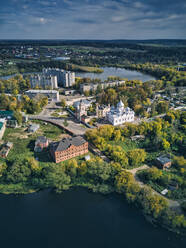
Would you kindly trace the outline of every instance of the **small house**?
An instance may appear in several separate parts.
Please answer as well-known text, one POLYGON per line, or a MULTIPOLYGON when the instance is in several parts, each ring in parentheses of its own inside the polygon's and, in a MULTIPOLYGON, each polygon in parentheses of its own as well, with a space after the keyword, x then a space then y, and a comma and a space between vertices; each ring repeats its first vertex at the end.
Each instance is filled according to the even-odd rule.
POLYGON ((38 124, 30 124, 28 128, 28 132, 31 133, 35 133, 40 127, 40 125, 38 124))
POLYGON ((6 158, 7 157, 9 152, 13 146, 13 143, 12 142, 9 142, 5 143, 0 151, 0 157, 6 158))
POLYGON ((140 140, 144 140, 145 138, 145 136, 143 135, 134 135, 136 136, 132 136, 131 139, 133 141, 140 140))
POLYGON ((179 187, 177 182, 175 180, 171 180, 171 181, 168 186, 169 190, 173 191, 174 190, 178 189, 178 187, 179 187))
POLYGON ((44 136, 39 136, 35 142, 34 152, 35 151, 36 152, 40 152, 45 148, 47 148, 49 143, 47 138, 44 136))
POLYGON ((170 168, 172 163, 170 158, 168 157, 170 156, 163 155, 161 156, 156 158, 156 162, 157 166, 161 169, 166 169, 170 168))

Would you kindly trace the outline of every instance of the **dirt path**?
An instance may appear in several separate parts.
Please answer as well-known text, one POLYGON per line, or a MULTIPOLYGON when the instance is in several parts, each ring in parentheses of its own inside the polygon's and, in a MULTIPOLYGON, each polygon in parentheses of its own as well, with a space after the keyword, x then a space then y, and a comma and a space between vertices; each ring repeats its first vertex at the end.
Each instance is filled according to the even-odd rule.
POLYGON ((149 169, 150 167, 147 165, 143 165, 143 166, 129 170, 126 170, 131 173, 132 173, 136 181, 139 185, 141 187, 147 187, 152 189, 153 193, 157 195, 162 197, 167 200, 168 203, 170 208, 175 210, 176 211, 181 213, 182 212, 181 210, 180 203, 177 201, 169 199, 159 193, 153 189, 149 186, 145 184, 141 181, 137 175, 137 172, 141 170, 149 169))

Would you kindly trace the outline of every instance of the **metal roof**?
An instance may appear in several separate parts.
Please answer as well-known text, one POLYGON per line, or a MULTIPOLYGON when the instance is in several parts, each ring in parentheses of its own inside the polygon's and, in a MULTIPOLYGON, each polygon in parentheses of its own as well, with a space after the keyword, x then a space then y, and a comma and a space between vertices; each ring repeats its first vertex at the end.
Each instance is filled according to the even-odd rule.
POLYGON ((171 162, 171 161, 168 157, 162 156, 161 156, 156 159, 163 165, 167 163, 171 162))
POLYGON ((38 136, 36 142, 42 143, 46 143, 47 142, 47 138, 44 136, 38 136))
POLYGON ((85 142, 86 144, 86 140, 84 139, 80 136, 75 136, 77 137, 65 138, 61 140, 62 141, 56 142, 51 144, 53 149, 53 150, 58 151, 63 151, 70 147, 72 145, 76 146, 80 146, 84 144, 85 142))

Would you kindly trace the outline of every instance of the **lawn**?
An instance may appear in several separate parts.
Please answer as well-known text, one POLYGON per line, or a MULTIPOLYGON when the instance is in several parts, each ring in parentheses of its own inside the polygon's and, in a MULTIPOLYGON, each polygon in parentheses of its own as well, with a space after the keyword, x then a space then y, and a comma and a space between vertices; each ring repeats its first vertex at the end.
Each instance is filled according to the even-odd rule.
MULTIPOLYGON (((33 121, 40 124, 40 128, 37 132, 33 134, 29 134, 27 131, 27 128, 17 128, 15 129, 11 128, 7 128, 3 137, 3 141, 7 142, 8 141, 13 142, 13 147, 9 153, 7 159, 13 160, 17 158, 34 157, 39 157, 37 156, 39 155, 34 153, 34 147, 35 141, 37 137, 43 135, 47 137, 48 139, 53 140, 59 140, 64 133, 65 132, 61 129, 51 124, 49 124, 45 125, 43 122, 39 121, 33 121)), ((46 161, 52 162, 47 152, 43 154, 41 152, 41 158, 40 162, 48 162, 46 161)), ((0 163, 1 161, 5 161, 5 159, 1 158, 0 159, 0 163)))
POLYGON ((59 140, 61 135, 65 133, 66 132, 62 129, 56 126, 49 123, 45 123, 41 121, 37 120, 33 121, 33 122, 38 124, 40 125, 40 129, 38 131, 38 135, 43 135, 47 137, 49 139, 55 140, 59 140))
POLYGON ((110 144, 114 146, 121 146, 125 152, 126 152, 133 149, 141 148, 141 147, 140 143, 135 141, 131 141, 130 139, 125 139, 125 141, 116 141, 118 142, 114 141, 109 141, 109 145, 110 144))

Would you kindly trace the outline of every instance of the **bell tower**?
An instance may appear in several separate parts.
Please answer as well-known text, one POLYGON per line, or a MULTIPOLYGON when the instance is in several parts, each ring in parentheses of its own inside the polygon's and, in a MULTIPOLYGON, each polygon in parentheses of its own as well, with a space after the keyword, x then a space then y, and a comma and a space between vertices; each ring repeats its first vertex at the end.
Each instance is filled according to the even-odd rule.
POLYGON ((81 121, 81 118, 83 115, 87 116, 87 113, 85 103, 84 105, 83 100, 80 100, 79 106, 78 106, 77 110, 77 114, 76 115, 78 120, 81 121))

